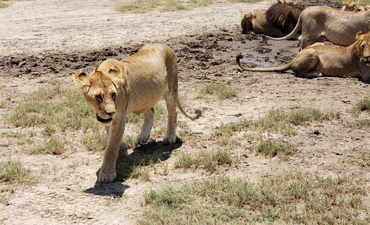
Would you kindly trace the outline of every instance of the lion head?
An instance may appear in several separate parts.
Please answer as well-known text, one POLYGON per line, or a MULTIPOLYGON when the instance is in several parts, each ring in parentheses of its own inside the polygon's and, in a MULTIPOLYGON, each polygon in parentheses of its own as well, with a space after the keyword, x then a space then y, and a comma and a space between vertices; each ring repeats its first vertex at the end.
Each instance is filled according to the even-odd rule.
POLYGON ((360 62, 364 62, 366 65, 370 67, 370 33, 364 34, 361 31, 356 34, 356 38, 357 40, 354 44, 354 49, 353 51, 355 55, 359 58, 360 62))
POLYGON ((252 20, 253 14, 250 12, 246 12, 243 17, 241 21, 241 26, 243 30, 243 34, 246 34, 248 31, 253 30, 252 20))
POLYGON ((95 112, 97 120, 104 125, 109 125, 118 110, 119 104, 124 100, 120 98, 126 97, 128 100, 129 91, 127 87, 126 71, 122 64, 115 60, 106 60, 88 76, 80 70, 76 71, 74 78, 76 83, 80 85, 86 102, 95 112))

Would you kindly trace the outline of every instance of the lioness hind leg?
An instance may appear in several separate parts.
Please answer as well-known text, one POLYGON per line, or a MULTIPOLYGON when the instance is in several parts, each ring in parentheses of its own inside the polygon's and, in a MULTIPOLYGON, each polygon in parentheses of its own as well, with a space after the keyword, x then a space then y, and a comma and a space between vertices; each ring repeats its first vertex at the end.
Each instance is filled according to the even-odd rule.
POLYGON ((167 130, 165 137, 163 138, 163 142, 166 144, 172 144, 176 143, 177 137, 176 137, 177 117, 176 106, 177 98, 176 94, 174 97, 174 94, 166 93, 164 96, 166 103, 168 113, 168 117, 167 130))
POLYGON ((145 144, 148 140, 149 139, 153 123, 154 115, 154 108, 152 108, 150 109, 145 111, 144 114, 144 121, 141 132, 140 133, 137 137, 137 143, 139 143, 141 145, 145 144))
POLYGON ((292 62, 290 66, 291 70, 295 73, 295 76, 309 78, 316 77, 319 75, 320 71, 318 71, 318 64, 320 60, 315 49, 313 48, 306 48, 297 54, 297 55, 292 62))

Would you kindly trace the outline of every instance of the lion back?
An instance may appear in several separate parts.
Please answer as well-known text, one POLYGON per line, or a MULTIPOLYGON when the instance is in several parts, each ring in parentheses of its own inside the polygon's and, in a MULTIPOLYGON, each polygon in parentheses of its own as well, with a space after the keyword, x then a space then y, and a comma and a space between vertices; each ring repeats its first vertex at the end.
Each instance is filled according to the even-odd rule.
POLYGON ((266 14, 266 18, 268 23, 272 24, 278 28, 284 33, 290 33, 294 28, 295 27, 299 17, 300 13, 304 10, 305 6, 301 4, 289 3, 282 2, 278 1, 279 2, 274 4, 267 10, 266 14))

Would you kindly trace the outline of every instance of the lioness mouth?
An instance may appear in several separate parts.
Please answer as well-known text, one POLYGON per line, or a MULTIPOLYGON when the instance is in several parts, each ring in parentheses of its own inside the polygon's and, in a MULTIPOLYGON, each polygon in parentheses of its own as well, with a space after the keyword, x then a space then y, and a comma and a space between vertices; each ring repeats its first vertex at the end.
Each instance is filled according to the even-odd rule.
POLYGON ((101 118, 97 113, 96 116, 96 117, 98 121, 103 123, 107 123, 112 121, 112 118, 106 119, 101 118))

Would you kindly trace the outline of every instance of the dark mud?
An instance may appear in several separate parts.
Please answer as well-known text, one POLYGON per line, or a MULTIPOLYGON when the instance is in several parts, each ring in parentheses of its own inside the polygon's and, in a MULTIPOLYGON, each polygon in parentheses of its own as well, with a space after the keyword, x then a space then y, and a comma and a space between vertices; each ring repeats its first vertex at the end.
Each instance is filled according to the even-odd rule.
MULTIPOLYGON (((178 39, 174 39, 167 43, 174 49, 177 55, 179 64, 179 73, 180 79, 190 77, 203 80, 213 79, 217 79, 231 73, 235 73, 239 70, 235 62, 235 57, 240 51, 245 57, 244 62, 265 66, 276 65, 290 61, 292 57, 298 49, 298 41, 280 41, 278 45, 262 42, 262 35, 250 34, 242 34, 240 29, 227 30, 223 29, 215 33, 209 33, 198 35, 191 35, 178 39)), ((105 48, 100 51, 86 52, 77 52, 72 54, 58 53, 46 53, 42 55, 29 55, 31 56, 18 55, 0 58, 0 70, 4 76, 15 77, 31 78, 49 75, 58 77, 71 76, 76 70, 81 69, 90 72, 103 61, 109 58, 120 60, 135 53, 140 49, 141 45, 127 47, 123 46, 105 48)))
MULTIPOLYGON (((222 78, 223 76, 233 74, 238 71, 235 61, 235 57, 239 52, 244 55, 243 63, 255 64, 261 66, 276 66, 290 61, 298 49, 298 41, 291 40, 287 41, 269 41, 269 43, 263 43, 261 35, 251 34, 242 34, 241 29, 234 26, 230 29, 222 29, 214 33, 207 33, 196 35, 189 35, 179 38, 171 39, 167 44, 171 46, 175 51, 177 55, 179 63, 179 73, 180 79, 190 77, 204 80, 222 78)), ((0 55, 0 75, 5 76, 16 77, 33 78, 48 75, 60 77, 69 76, 73 74, 77 69, 83 69, 87 72, 91 71, 103 61, 109 58, 113 58, 119 60, 135 53, 140 49, 141 45, 132 45, 128 46, 108 47, 99 51, 85 52, 77 52, 70 54, 66 54, 62 52, 53 52, 36 55, 16 55, 4 57, 0 55)), ((337 8, 341 7, 341 3, 335 3, 325 0, 318 0, 316 1, 303 1, 302 3, 307 6, 320 5, 325 5, 337 8)))

